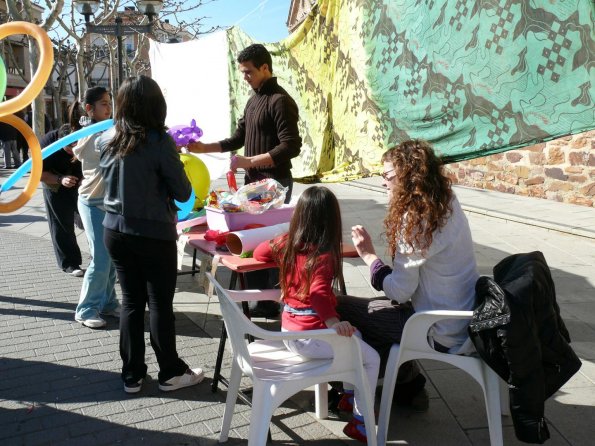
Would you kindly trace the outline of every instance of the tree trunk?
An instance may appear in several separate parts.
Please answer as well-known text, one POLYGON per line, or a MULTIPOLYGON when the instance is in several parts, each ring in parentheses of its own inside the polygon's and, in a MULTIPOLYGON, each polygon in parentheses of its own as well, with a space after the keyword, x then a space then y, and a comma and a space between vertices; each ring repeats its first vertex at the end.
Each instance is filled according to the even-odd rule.
POLYGON ((76 70, 77 76, 78 88, 77 95, 79 102, 82 102, 83 95, 87 88, 87 84, 85 76, 84 57, 84 52, 81 44, 77 44, 76 70))
MULTIPOLYGON (((44 117, 45 109, 45 103, 44 99, 45 93, 44 88, 31 104, 32 110, 32 118, 33 130, 39 140, 45 134, 46 130, 44 117)), ((28 39, 30 62, 30 67, 31 76, 32 78, 39 64, 39 54, 37 46, 33 38, 28 39)))

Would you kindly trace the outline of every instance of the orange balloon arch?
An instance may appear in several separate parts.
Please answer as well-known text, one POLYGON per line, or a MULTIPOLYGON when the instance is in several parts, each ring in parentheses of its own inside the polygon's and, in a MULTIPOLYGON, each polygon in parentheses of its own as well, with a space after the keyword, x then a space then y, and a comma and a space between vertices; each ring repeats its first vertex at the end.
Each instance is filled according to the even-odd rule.
MULTIPOLYGON (((0 213, 14 212, 30 200, 40 182, 43 164, 40 144, 32 129, 21 119, 13 114, 18 111, 23 109, 34 101, 43 89, 51 73, 53 64, 53 49, 52 44, 46 32, 40 26, 27 22, 10 22, 0 26, 0 40, 12 35, 26 34, 34 38, 39 46, 40 60, 36 71, 27 87, 16 97, 4 102, 0 103, 0 121, 15 127, 25 138, 31 152, 32 167, 31 174, 25 188, 18 197, 8 202, 0 202, 0 213)), ((6 70, 0 76, 6 77, 6 70)))

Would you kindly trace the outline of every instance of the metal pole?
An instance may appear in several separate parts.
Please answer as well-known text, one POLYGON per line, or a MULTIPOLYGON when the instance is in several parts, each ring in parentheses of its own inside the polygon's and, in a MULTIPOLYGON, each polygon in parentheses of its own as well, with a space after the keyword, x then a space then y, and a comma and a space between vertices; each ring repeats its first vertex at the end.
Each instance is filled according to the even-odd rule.
POLYGON ((122 38, 123 34, 122 29, 122 17, 117 16, 115 20, 116 26, 117 45, 118 57, 118 75, 117 90, 121 86, 124 79, 124 73, 123 50, 123 45, 122 38))

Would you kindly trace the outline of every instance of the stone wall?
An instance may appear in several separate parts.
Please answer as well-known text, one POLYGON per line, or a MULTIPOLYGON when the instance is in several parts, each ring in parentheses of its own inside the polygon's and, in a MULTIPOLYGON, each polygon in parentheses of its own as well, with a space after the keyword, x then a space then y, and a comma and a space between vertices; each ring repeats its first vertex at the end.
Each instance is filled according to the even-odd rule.
POLYGON ((447 172, 455 184, 528 196, 593 207, 595 202, 595 130, 594 130, 503 153, 447 165, 447 172))

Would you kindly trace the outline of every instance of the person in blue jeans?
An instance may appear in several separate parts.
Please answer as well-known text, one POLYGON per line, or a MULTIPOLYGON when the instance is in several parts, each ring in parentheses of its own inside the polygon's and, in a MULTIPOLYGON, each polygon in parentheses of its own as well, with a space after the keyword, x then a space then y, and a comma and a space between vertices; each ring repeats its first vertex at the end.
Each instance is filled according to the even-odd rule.
MULTIPOLYGON (((95 143, 100 134, 95 134, 81 140, 73 150, 74 155, 82 162, 83 178, 79 191, 78 209, 85 230, 92 259, 85 274, 78 304, 75 313, 75 320, 85 326, 91 328, 101 328, 106 326, 106 320, 101 316, 108 316, 119 317, 120 307, 115 291, 116 273, 115 268, 103 241, 104 234, 103 221, 105 214, 103 207, 103 199, 105 187, 103 179, 99 170, 99 151, 95 148, 95 143)), ((102 87, 93 87, 86 91, 83 103, 88 123, 99 122, 110 118, 112 111, 111 97, 108 91, 102 87)))

